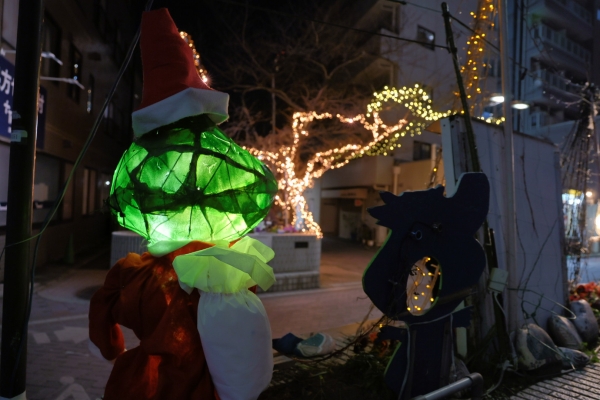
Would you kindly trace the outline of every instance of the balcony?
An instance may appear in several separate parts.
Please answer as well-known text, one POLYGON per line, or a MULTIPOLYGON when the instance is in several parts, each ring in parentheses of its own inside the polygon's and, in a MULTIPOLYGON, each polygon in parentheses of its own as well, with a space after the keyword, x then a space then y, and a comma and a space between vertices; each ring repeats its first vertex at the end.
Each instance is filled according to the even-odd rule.
POLYGON ((559 75, 555 74, 543 69, 536 72, 538 73, 536 78, 529 76, 525 79, 524 86, 524 91, 525 95, 524 100, 533 103, 547 106, 552 108, 556 108, 556 101, 559 100, 565 102, 574 102, 579 98, 580 86, 569 83, 567 79, 559 75))
POLYGON ((544 21, 568 30, 570 35, 577 40, 581 41, 590 40, 593 36, 593 31, 592 27, 593 21, 593 14, 574 0, 538 0, 530 3, 529 14, 541 17, 544 21))
POLYGON ((591 65, 592 56, 590 51, 575 41, 569 38, 564 30, 558 31, 544 24, 541 24, 534 28, 532 34, 534 39, 527 44, 527 57, 531 57, 543 60, 550 64, 557 63, 564 69, 575 72, 580 78, 585 78, 587 74, 587 68, 591 65), (537 47, 534 40, 538 42, 537 47))

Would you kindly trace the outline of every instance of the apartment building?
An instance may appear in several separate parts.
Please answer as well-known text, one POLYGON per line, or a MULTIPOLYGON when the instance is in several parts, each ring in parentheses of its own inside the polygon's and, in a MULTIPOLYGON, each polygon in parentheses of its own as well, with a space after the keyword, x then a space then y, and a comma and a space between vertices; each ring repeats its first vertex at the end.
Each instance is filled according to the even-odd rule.
MULTIPOLYGON (((34 233, 38 231, 56 196, 66 180, 115 79, 139 23, 140 13, 131 3, 114 0, 46 0, 43 27, 43 59, 41 69, 33 211, 34 233)), ((123 77, 113 99, 106 110, 102 124, 92 144, 69 185, 64 199, 42 240, 37 260, 38 264, 63 259, 71 252, 81 255, 110 239, 111 222, 102 200, 107 198, 113 171, 122 153, 131 141, 130 114, 141 96, 141 75, 134 61, 123 77)), ((0 110, 0 247, 5 245, 11 118, 10 109, 12 98, 15 50, 17 46, 18 0, 0 0, 2 38, 0 56, 0 96, 3 106, 0 110)), ((4 260, 0 260, 0 266, 3 272, 4 260)))
POLYGON ((516 128, 523 132, 533 134, 543 127, 576 119, 579 115, 579 108, 577 103, 582 86, 587 82, 600 83, 600 3, 596 0, 510 0, 508 5, 509 45, 511 49, 511 55, 520 65, 512 65, 514 99, 521 99, 529 105, 528 109, 516 112, 516 128))

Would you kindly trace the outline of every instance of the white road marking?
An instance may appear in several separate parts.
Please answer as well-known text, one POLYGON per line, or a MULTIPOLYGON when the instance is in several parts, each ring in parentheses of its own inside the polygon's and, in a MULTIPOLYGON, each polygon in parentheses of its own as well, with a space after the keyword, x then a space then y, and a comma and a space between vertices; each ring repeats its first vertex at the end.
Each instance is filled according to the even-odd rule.
POLYGON ((80 343, 87 339, 89 334, 88 328, 76 327, 65 327, 61 330, 54 331, 54 333, 57 337, 60 342, 68 341, 72 341, 75 343, 80 343))
MULTIPOLYGON (((63 321, 77 320, 78 319, 88 318, 89 314, 79 314, 79 315, 60 317, 31 321, 29 321, 28 326, 40 325, 41 324, 51 323, 63 321)), ((0 325, 0 330, 2 327, 2 325, 0 325)))
POLYGON ((64 376, 60 378, 60 382, 66 385, 70 385, 54 400, 65 400, 69 399, 78 400, 90 400, 89 396, 85 390, 80 384, 74 383, 75 379, 69 376, 64 376))
POLYGON ((51 342, 49 337, 47 333, 41 332, 35 332, 31 331, 30 333, 31 333, 36 344, 46 344, 51 342))
POLYGON ((79 319, 88 318, 88 314, 80 314, 78 315, 52 318, 39 320, 31 321, 29 322, 29 326, 42 324, 58 322, 63 321, 67 321, 79 319))

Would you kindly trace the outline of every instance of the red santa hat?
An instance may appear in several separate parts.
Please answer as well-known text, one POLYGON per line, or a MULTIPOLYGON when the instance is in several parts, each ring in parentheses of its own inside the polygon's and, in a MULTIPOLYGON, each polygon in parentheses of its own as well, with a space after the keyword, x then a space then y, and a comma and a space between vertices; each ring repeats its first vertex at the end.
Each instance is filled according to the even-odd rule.
POLYGON ((132 113, 132 127, 136 138, 152 130, 190 116, 206 114, 218 125, 229 117, 227 112, 229 95, 212 89, 203 82, 195 66, 192 50, 181 36, 167 9, 162 8, 144 13, 142 19, 140 44, 143 67, 143 90, 142 101, 138 109, 132 113))

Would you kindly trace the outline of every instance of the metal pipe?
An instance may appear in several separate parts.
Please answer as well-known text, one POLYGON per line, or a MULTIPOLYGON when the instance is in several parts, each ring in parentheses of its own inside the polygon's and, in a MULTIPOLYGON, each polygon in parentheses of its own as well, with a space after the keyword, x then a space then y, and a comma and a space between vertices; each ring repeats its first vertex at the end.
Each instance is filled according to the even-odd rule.
POLYGON ((480 172, 481 170, 477 153, 477 147, 475 141, 467 97, 460 69, 458 58, 458 51, 455 44, 451 24, 451 19, 448 6, 446 2, 443 2, 441 6, 443 15, 446 35, 446 40, 451 53, 459 91, 463 111, 465 126, 467 133, 467 140, 469 148, 469 157, 471 157, 471 165, 468 166, 471 172, 480 172))
MULTIPOLYGON (((498 13, 500 33, 501 67, 502 84, 505 100, 503 104, 504 120, 504 152, 505 190, 502 196, 505 202, 503 219, 506 232, 504 236, 505 243, 506 269, 509 273, 509 287, 518 287, 517 277, 518 277, 516 261, 516 225, 515 202, 514 163, 513 126, 511 102, 512 96, 510 85, 509 66, 510 66, 507 43, 507 10, 505 0, 498 0, 498 13)), ((508 328, 510 332, 518 327, 519 301, 516 291, 508 291, 508 328)))
POLYGON ((415 397, 411 400, 439 400, 444 399, 453 394, 465 389, 471 388, 471 400, 481 400, 483 396, 483 377, 478 373, 473 373, 468 376, 448 385, 427 394, 415 397))
POLYGON ((398 190, 398 178, 401 172, 401 168, 399 165, 395 165, 392 167, 393 177, 393 194, 395 195, 399 195, 398 190))

